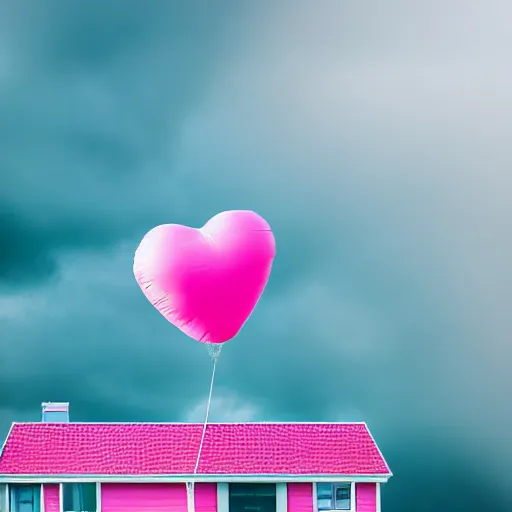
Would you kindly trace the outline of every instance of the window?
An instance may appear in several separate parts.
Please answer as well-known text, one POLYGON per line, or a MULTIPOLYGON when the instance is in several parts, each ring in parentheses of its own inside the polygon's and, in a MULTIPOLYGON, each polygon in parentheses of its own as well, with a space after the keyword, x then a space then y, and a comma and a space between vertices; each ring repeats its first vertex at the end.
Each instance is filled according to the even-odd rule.
POLYGON ((63 512, 96 512, 97 508, 96 483, 69 483, 62 485, 62 492, 63 512))
POLYGON ((40 503, 41 485, 9 485, 10 494, 9 495, 9 507, 10 512, 40 512, 40 503))
POLYGON ((317 507, 319 511, 326 510, 351 510, 351 484, 339 484, 317 483, 317 507))
POLYGON ((229 512, 276 512, 276 484, 234 484, 229 484, 229 512))
POLYGON ((0 512, 8 512, 7 491, 7 485, 5 484, 0 484, 0 512))

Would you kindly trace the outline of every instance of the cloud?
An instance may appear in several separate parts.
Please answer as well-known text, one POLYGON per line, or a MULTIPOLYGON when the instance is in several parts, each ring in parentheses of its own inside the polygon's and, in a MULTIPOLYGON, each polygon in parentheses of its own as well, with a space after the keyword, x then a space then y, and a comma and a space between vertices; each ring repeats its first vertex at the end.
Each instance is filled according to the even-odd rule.
POLYGON ((0 132, 4 145, 2 152, 3 184, 0 194, 0 234, 5 248, 0 259, 0 281, 24 285, 39 276, 46 280, 57 272, 54 253, 79 248, 100 249, 143 234, 147 226, 170 214, 178 215, 184 200, 172 182, 173 164, 171 151, 176 147, 184 118, 198 106, 215 69, 219 37, 228 16, 237 13, 218 5, 214 11, 204 2, 195 2, 200 14, 190 5, 172 8, 166 2, 156 2, 142 12, 132 3, 119 9, 93 1, 78 7, 51 1, 42 9, 37 5, 3 5, 9 25, 1 36, 6 65, 13 61, 0 93, 0 132), (20 41, 19 30, 26 36, 20 41), (58 7, 59 16, 52 15, 58 7), (90 40, 90 30, 96 35, 90 40))
MULTIPOLYGON (((258 411, 257 407, 238 397, 232 393, 228 394, 215 393, 211 402, 208 421, 213 423, 228 422, 246 422, 257 420, 258 411)), ((203 423, 205 418, 207 403, 207 399, 204 399, 191 407, 186 413, 183 420, 187 422, 203 423)))

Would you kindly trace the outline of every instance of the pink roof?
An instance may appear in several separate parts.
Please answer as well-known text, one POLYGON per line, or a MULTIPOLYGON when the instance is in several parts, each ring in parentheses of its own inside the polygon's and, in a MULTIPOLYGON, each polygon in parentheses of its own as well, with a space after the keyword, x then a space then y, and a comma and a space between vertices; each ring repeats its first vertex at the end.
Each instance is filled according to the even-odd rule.
MULTIPOLYGON (((6 441, 0 460, 0 475, 191 475, 193 471, 202 433, 203 424, 160 424, 138 423, 124 424, 66 423, 15 423, 6 441)), ((389 469, 365 424, 361 423, 228 423, 208 425, 198 470, 199 474, 250 475, 390 475, 389 469)))

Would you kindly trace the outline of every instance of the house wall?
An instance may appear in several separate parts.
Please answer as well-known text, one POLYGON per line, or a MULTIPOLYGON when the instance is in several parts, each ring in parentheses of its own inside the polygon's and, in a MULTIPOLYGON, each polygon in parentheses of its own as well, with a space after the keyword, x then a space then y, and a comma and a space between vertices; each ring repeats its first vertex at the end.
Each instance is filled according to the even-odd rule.
MULTIPOLYGON (((97 502, 101 504, 101 512, 187 512, 187 497, 185 484, 171 483, 154 484, 150 483, 127 484, 102 483, 101 488, 101 497, 97 502)), ((316 508, 314 502, 315 494, 312 483, 294 483, 278 484, 277 501, 278 512, 315 512, 316 508)), ((228 512, 228 484, 204 483, 196 483, 195 488, 195 506, 196 512, 228 512)), ((356 483, 353 509, 357 512, 380 512, 380 500, 378 484, 372 483, 356 483)), ((44 484, 42 496, 44 503, 44 512, 60 512, 60 486, 56 484, 44 484)), ((7 485, 0 484, 0 512, 8 512, 7 485)))
POLYGON ((288 505, 288 512, 314 512, 313 493, 313 484, 309 483, 287 483, 288 505))
MULTIPOLYGON (((101 498, 102 512, 187 512, 187 497, 185 484, 115 484, 105 483, 101 485, 101 498)), ((206 489, 200 493, 199 501, 208 504, 208 490, 206 489)), ((203 509, 204 512, 212 509, 203 509)))
POLYGON ((44 484, 43 487, 44 512, 60 512, 60 486, 57 484, 44 484))
POLYGON ((376 483, 356 483, 356 512, 376 512, 376 483))
POLYGON ((194 497, 195 495, 195 512, 217 512, 217 483, 196 483, 194 497))

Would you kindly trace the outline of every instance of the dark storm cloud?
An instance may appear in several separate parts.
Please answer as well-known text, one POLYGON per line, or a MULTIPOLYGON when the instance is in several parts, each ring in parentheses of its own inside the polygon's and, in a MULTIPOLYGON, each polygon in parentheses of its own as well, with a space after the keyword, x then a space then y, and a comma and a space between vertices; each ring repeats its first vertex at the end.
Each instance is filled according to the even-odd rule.
POLYGON ((88 2, 77 7, 65 2, 54 1, 45 3, 6 4, 2 6, 0 61, 4 66, 0 75, 0 142, 2 175, 0 225, 4 253, 1 260, 0 281, 17 284, 48 277, 55 272, 55 252, 65 249, 115 244, 121 237, 142 235, 147 226, 177 207, 168 190, 157 190, 173 173, 172 158, 161 151, 173 151, 184 118, 198 105, 215 69, 216 55, 222 45, 223 26, 238 11, 227 4, 214 6, 209 2, 190 2, 173 8, 168 2, 153 2, 143 9, 135 2, 88 2))
POLYGON ((422 5, 403 2, 362 4, 327 2, 313 9, 305 2, 258 3, 258 8, 174 7, 162 2, 141 10, 133 3, 91 3, 63 9, 57 17, 49 7, 29 10, 14 2, 0 19, 0 157, 1 167, 0 208, 4 292, 0 297, 0 427, 4 432, 11 420, 38 419, 41 400, 70 400, 73 420, 202 420, 210 366, 205 350, 173 329, 148 304, 131 277, 132 252, 145 231, 157 223, 179 222, 197 226, 222 209, 251 208, 266 216, 275 231, 278 252, 268 291, 238 339, 226 346, 220 363, 212 413, 212 420, 367 420, 396 475, 384 491, 384 509, 428 511, 505 510, 511 455, 507 442, 512 422, 508 409, 510 305, 510 156, 506 134, 510 134, 512 75, 500 67, 511 41, 506 19, 497 1, 475 6, 446 1, 422 5))

